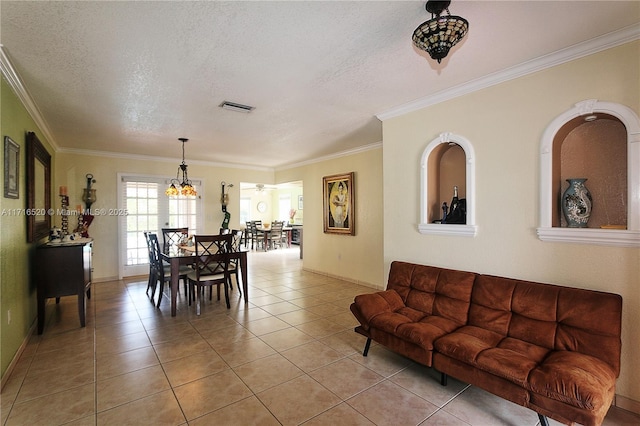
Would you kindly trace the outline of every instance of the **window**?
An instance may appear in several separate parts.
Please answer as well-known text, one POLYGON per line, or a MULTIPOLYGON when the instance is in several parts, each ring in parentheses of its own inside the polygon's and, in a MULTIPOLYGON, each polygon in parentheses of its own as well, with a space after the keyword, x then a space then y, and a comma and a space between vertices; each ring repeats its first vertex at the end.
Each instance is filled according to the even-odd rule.
MULTIPOLYGON (((197 233, 200 228, 200 206, 202 201, 200 196, 193 198, 181 196, 174 198, 170 198, 165 195, 164 190, 169 184, 168 180, 163 178, 140 176, 120 176, 120 190, 121 198, 118 205, 127 210, 127 215, 122 217, 119 224, 121 255, 120 277, 144 274, 148 273, 148 251, 144 234, 145 230, 161 234, 161 228, 168 227, 188 227, 192 233, 197 233)), ((199 182, 194 182, 196 189, 200 193, 199 182)))
POLYGON ((290 220, 289 213, 290 209, 292 208, 291 203, 291 198, 290 194, 281 194, 279 197, 279 201, 278 220, 286 222, 290 220))
POLYGON ((240 224, 244 224, 249 221, 251 221, 251 198, 249 197, 241 197, 240 200, 240 209, 239 218, 240 224))

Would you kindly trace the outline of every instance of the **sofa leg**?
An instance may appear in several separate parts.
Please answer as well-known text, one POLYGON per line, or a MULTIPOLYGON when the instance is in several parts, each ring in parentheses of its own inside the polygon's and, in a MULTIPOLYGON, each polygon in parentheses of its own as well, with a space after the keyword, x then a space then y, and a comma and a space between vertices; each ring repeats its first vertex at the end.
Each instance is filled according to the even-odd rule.
POLYGON ((372 340, 371 338, 367 338, 367 339, 363 353, 363 356, 367 357, 368 353, 370 347, 371 341, 372 340))
POLYGON ((447 374, 443 373, 441 373, 441 379, 440 381, 442 386, 447 386, 447 381, 448 377, 447 374))
POLYGON ((538 416, 540 421, 540 425, 543 426, 549 426, 549 422, 547 417, 543 415, 538 413, 538 416))

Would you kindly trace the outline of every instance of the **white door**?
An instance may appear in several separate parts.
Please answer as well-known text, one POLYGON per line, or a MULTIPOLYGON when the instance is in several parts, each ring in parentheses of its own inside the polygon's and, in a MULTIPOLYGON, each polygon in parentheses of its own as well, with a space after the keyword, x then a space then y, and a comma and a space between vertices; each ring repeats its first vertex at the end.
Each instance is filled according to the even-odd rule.
MULTIPOLYGON (((143 176, 121 175, 119 181, 119 208, 127 210, 127 214, 121 217, 119 224, 120 248, 120 278, 129 276, 146 275, 149 271, 149 262, 148 251, 144 235, 145 231, 157 233, 162 242, 161 229, 167 227, 188 227, 192 235, 199 231, 201 214, 199 212, 202 196, 190 197, 179 196, 174 198, 166 196, 164 192, 169 183, 169 179, 156 177, 143 176)), ((195 188, 200 193, 198 186, 194 183, 195 188)))

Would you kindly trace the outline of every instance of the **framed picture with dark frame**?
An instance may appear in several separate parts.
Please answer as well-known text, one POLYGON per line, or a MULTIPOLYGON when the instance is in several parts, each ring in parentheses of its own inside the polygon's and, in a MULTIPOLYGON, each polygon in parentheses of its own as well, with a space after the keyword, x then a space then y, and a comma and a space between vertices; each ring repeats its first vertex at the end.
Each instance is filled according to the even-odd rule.
POLYGON ((323 177, 323 189, 324 233, 329 233, 355 235, 355 191, 353 187, 354 183, 354 172, 341 174, 323 177))
POLYGON ((303 195, 299 195, 298 198, 298 210, 303 210, 303 195))
POLYGON ((20 146, 8 136, 5 136, 4 141, 4 197, 7 198, 19 199, 19 181, 20 176, 19 172, 20 156, 20 146))

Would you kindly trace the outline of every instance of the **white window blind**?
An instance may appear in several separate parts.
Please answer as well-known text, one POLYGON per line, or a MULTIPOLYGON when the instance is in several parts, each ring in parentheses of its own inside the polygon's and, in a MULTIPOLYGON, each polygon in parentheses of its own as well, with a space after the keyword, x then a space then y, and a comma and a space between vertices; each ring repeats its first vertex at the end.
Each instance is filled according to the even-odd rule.
MULTIPOLYGON (((197 233, 201 226, 201 216, 200 211, 202 200, 200 195, 193 197, 180 196, 176 197, 167 197, 164 192, 170 183, 169 179, 157 177, 144 176, 122 175, 120 179, 120 196, 119 205, 127 211, 127 215, 122 218, 119 225, 119 230, 121 245, 121 276, 139 275, 148 273, 148 251, 144 235, 145 231, 157 233, 162 242, 161 229, 167 227, 188 227, 190 235, 197 233)), ((194 186, 200 194, 201 188, 200 182, 193 181, 194 186)))

